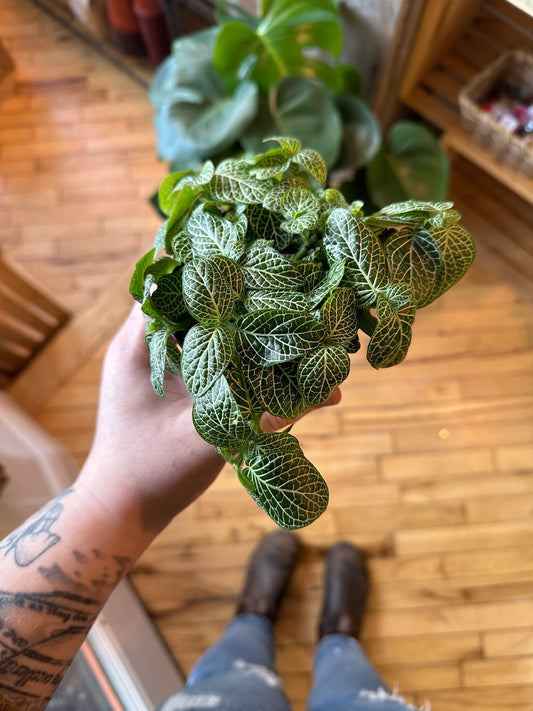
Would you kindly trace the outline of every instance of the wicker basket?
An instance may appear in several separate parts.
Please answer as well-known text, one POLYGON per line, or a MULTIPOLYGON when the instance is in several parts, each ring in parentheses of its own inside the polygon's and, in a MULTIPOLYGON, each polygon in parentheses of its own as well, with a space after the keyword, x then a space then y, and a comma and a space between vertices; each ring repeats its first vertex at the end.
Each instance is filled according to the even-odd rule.
POLYGON ((494 89, 508 81, 529 88, 533 95, 533 55, 521 50, 512 50, 502 55, 467 83, 459 93, 458 101, 464 130, 477 142, 495 153, 500 159, 526 175, 533 175, 533 140, 527 140, 510 132, 493 117, 481 109, 480 105, 491 93, 494 89))

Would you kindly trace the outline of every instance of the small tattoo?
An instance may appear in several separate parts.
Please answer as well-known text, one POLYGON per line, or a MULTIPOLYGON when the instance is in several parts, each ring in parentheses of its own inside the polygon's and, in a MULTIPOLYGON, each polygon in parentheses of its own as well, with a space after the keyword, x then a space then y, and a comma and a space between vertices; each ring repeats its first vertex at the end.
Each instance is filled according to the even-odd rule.
POLYGON ((69 490, 51 502, 33 516, 24 528, 21 527, 12 533, 0 547, 0 551, 4 550, 4 557, 13 552, 15 563, 20 567, 27 567, 31 565, 45 553, 61 541, 61 537, 51 529, 59 519, 64 509, 61 499, 71 491, 69 490))

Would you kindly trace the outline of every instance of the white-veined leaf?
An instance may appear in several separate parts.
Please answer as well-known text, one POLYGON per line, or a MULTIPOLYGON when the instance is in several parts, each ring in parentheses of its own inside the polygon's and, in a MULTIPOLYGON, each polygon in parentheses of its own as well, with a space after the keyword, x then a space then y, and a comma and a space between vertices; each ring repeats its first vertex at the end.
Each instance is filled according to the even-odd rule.
POLYGON ((183 264, 189 261, 193 258, 193 254, 188 235, 185 229, 181 229, 172 236, 170 243, 170 253, 173 254, 176 260, 183 264))
POLYGON ((374 305, 377 295, 387 284, 389 278, 384 250, 378 238, 363 221, 344 209, 336 207, 327 219, 324 245, 330 263, 345 261, 345 276, 355 289, 359 306, 364 307, 374 305))
POLYGON ((435 289, 424 305, 430 303, 441 295, 458 281, 466 272, 474 260, 476 252, 475 244, 469 231, 462 224, 453 223, 439 228, 431 228, 431 234, 439 249, 442 261, 442 266, 435 289))
POLYGON ((425 306, 433 299, 432 295, 436 288, 443 264, 439 247, 431 232, 425 228, 410 228, 404 227, 391 235, 385 242, 385 250, 388 257, 393 281, 397 283, 410 283, 413 288, 413 293, 417 307, 425 306))
POLYGON ((272 141, 276 141, 281 147, 287 157, 291 157, 299 153, 302 147, 301 141, 295 138, 276 136, 264 138, 264 142, 272 141))
POLYGON ((241 318, 238 324, 239 330, 237 334, 240 347, 252 362, 260 366, 267 366, 293 360, 316 348, 324 336, 324 328, 309 314, 297 312, 288 312, 280 310, 264 310, 248 314, 241 318))
POLYGON ((182 288, 182 281, 181 274, 177 273, 172 273, 161 276, 158 281, 156 290, 151 295, 152 301, 155 306, 162 315, 170 321, 177 322, 187 311, 183 297, 182 288))
POLYGON ((247 292, 244 302, 247 311, 255 311, 265 309, 281 309, 287 311, 309 311, 309 303, 307 298, 304 294, 295 291, 277 292, 254 290, 247 292))
POLYGON ((357 307, 357 302, 355 294, 353 290, 348 288, 342 288, 336 290, 327 300, 321 310, 321 314, 320 321, 324 326, 326 334, 326 341, 328 345, 340 345, 348 343, 357 335, 358 324, 357 307))
POLYGON ((166 327, 158 330, 147 333, 145 340, 149 350, 151 373, 151 380, 154 390, 159 396, 164 397, 164 378, 167 350, 167 341, 170 331, 166 327))
POLYGON ((210 190, 214 199, 234 204, 239 203, 249 204, 262 203, 272 185, 271 180, 260 180, 250 174, 248 165, 243 161, 237 161, 229 159, 219 165, 210 183, 210 190))
POLYGON ((279 250, 279 240, 285 236, 284 232, 281 228, 281 221, 278 215, 271 211, 264 208, 260 205, 251 205, 247 207, 246 214, 250 231, 250 235, 254 240, 258 239, 262 239, 267 241, 274 240, 279 250))
POLYGON ((168 339, 166 346, 166 351, 165 368, 174 375, 181 376, 181 352, 174 340, 175 339, 168 339))
POLYGON ((287 433, 263 434, 250 448, 245 475, 254 489, 249 492, 262 509, 280 526, 287 529, 296 529, 308 525, 322 514, 327 506, 329 496, 327 486, 317 469, 305 457, 295 437, 287 433))
POLYGON ((194 257, 212 257, 218 255, 223 255, 236 260, 243 254, 245 247, 244 240, 235 224, 220 215, 213 214, 204 210, 204 205, 200 205, 193 212, 187 222, 187 229, 194 257))
POLYGON ((183 269, 182 282, 184 301, 189 311, 199 322, 207 324, 215 324, 223 322, 231 316, 235 297, 228 268, 223 257, 214 257, 212 258, 196 258, 186 264, 183 269))
POLYGON ((256 240, 252 246, 246 253, 241 261, 244 284, 247 289, 282 291, 293 291, 302 286, 303 280, 298 270, 293 266, 289 260, 262 240, 256 240))
POLYGON ((409 200, 398 203, 392 203, 382 208, 379 212, 375 213, 367 218, 369 223, 381 226, 400 226, 408 224, 421 224, 427 219, 437 216, 448 211, 455 212, 450 209, 453 207, 453 202, 432 202, 412 200, 409 200))
POLYGON ((266 368, 262 367, 248 368, 246 373, 249 384, 264 410, 275 416, 287 419, 293 419, 302 414, 307 409, 307 404, 298 386, 297 373, 297 365, 293 362, 292 363, 278 364, 266 368))
POLYGON ((348 204, 344 196, 339 190, 331 188, 325 189, 325 198, 326 202, 330 203, 338 207, 348 208, 348 204))
POLYGON ((298 365, 298 382, 303 395, 310 405, 317 405, 323 403, 331 394, 334 388, 341 384, 348 377, 350 370, 350 358, 345 348, 334 345, 321 347, 302 358, 298 365))
POLYGON ((250 428, 244 419, 234 398, 225 375, 221 375, 204 395, 195 399, 192 412, 193 422, 197 431, 205 441, 219 448, 236 448, 252 434, 250 428))
POLYGON ((311 308, 316 308, 340 283, 344 274, 344 262, 335 262, 330 268, 324 277, 317 286, 316 285, 308 295, 309 304, 311 308))
POLYGON ((286 219, 281 225, 284 230, 290 233, 297 233, 312 229, 317 225, 320 202, 310 189, 290 188, 286 193, 283 198, 281 206, 281 212, 286 219))
POLYGON ((382 368, 394 366, 403 361, 406 355, 411 341, 412 327, 415 318, 416 306, 411 285, 407 284, 396 284, 388 287, 384 292, 378 296, 376 311, 378 322, 372 335, 367 350, 367 360, 374 368, 382 368))
POLYGON ((182 354, 182 373, 185 384, 190 394, 194 397, 200 397, 210 389, 217 379, 226 369, 234 353, 234 345, 233 332, 225 325, 198 324, 190 329, 185 337, 182 354))
POLYGON ((296 177, 286 179, 272 187, 266 195, 262 203, 264 208, 276 212, 281 212, 285 197, 291 189, 308 190, 309 188, 308 184, 303 179, 296 177))
POLYGON ((293 161, 300 165, 316 179, 320 184, 324 184, 327 179, 327 167, 321 155, 316 150, 305 148, 294 156, 293 161))

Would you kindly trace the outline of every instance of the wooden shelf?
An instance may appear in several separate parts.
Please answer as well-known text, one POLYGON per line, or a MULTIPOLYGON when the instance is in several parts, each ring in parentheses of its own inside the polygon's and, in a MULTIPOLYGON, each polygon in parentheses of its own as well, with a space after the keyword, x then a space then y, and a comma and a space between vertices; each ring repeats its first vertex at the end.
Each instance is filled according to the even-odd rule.
MULTIPOLYGON (((444 132, 443 143, 456 153, 463 156, 525 200, 533 205, 533 179, 515 170, 500 160, 495 154, 476 143, 462 128, 458 105, 458 93, 468 80, 509 48, 521 47, 533 52, 533 17, 527 16, 516 7, 526 3, 521 0, 511 3, 506 0, 483 0, 479 5, 466 27, 462 26, 455 37, 451 37, 445 52, 440 55, 437 61, 429 62, 414 82, 411 77, 402 88, 402 98, 404 102, 444 132)), ((459 7, 461 0, 456 0, 455 7, 459 7)))

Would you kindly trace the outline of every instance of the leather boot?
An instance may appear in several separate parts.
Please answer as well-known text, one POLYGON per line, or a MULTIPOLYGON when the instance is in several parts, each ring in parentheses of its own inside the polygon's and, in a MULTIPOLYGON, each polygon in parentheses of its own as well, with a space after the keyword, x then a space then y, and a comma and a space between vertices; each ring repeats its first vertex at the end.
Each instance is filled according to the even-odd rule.
POLYGON ((368 577, 362 552, 349 542, 339 542, 328 551, 325 584, 325 597, 319 623, 319 639, 329 634, 336 633, 344 633, 357 639, 359 637, 368 591, 368 577))
POLYGON ((245 583, 237 607, 236 614, 253 613, 264 616, 275 623, 280 603, 286 590, 300 552, 300 544, 296 535, 288 531, 280 530, 266 535, 255 549, 249 562, 245 583))

